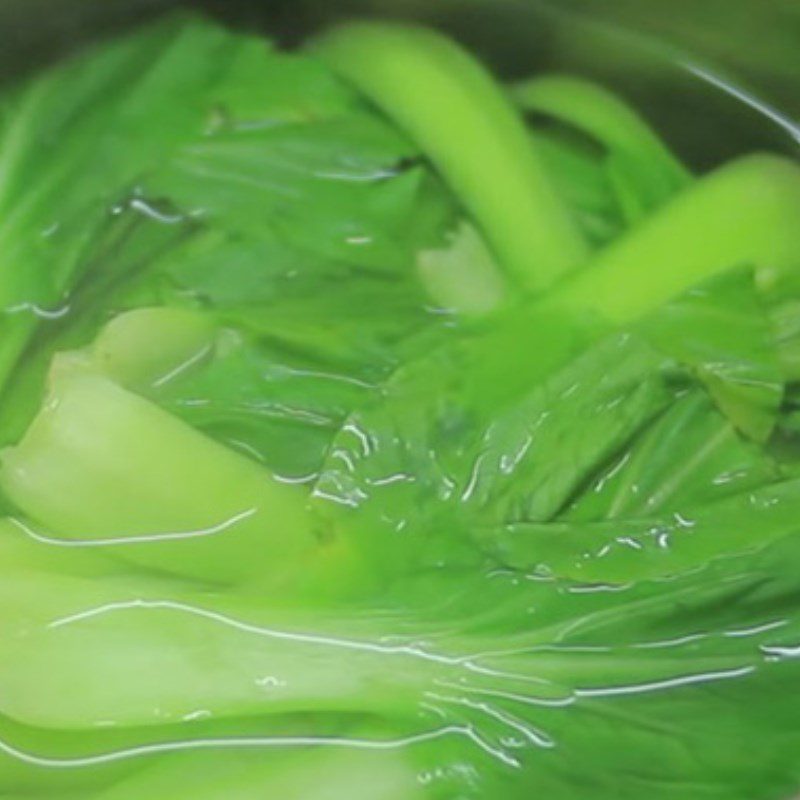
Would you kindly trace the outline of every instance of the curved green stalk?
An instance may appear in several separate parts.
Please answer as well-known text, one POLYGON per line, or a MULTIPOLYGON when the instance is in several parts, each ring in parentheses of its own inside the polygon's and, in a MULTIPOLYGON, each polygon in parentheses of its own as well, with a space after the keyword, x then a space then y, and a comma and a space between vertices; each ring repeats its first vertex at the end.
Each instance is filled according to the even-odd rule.
POLYGON ((549 298, 558 306, 582 314, 593 311, 613 323, 623 325, 637 320, 681 292, 726 269, 741 265, 756 266, 760 285, 767 285, 779 274, 800 268, 800 167, 789 159, 760 154, 744 157, 723 167, 697 183, 624 237, 606 248, 581 272, 563 283, 549 298))
POLYGON ((315 42, 312 48, 329 66, 351 82, 409 133, 440 171, 478 223, 503 267, 524 289, 543 291, 584 259, 588 250, 532 144, 524 123, 489 73, 457 44, 431 30, 395 24, 360 22, 334 29, 315 42))
POLYGON ((545 114, 579 130, 604 146, 607 152, 604 169, 624 217, 629 224, 636 224, 688 185, 694 178, 684 165, 674 156, 644 119, 628 104, 612 92, 588 80, 566 75, 551 74, 538 77, 518 84, 512 90, 512 96, 521 109, 545 114))
POLYGON ((551 74, 537 77, 513 86, 512 96, 522 109, 536 111, 561 120, 581 130, 611 150, 620 150, 641 156, 642 162, 670 174, 676 186, 684 185, 692 180, 692 174, 669 150, 645 120, 630 106, 613 92, 589 80, 567 75, 551 74))

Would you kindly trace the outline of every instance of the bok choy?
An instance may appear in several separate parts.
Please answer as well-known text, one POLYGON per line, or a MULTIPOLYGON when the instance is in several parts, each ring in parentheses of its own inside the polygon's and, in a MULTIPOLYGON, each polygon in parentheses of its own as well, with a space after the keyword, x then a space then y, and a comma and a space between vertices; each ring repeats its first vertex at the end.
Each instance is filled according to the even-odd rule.
POLYGON ((3 89, 0 106, 0 797, 97 800, 298 797, 321 800, 471 798, 779 800, 800 790, 797 683, 800 673, 800 169, 788 155, 755 152, 699 175, 624 97, 581 76, 540 74, 510 83, 441 31, 385 22, 355 22, 317 33, 295 52, 197 16, 178 15, 86 49, 3 89))

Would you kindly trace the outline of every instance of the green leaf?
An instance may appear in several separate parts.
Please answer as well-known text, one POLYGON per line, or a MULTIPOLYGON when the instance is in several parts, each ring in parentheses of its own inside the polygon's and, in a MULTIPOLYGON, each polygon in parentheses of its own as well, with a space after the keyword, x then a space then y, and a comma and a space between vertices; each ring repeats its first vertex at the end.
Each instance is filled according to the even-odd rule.
POLYGON ((643 321, 641 329, 654 345, 690 368, 705 385, 721 409, 737 428, 758 441, 765 441, 772 431, 783 396, 783 375, 778 357, 775 335, 766 310, 757 293, 751 269, 739 269, 716 276, 673 299, 643 321))
POLYGON ((41 317, 64 307, 74 282, 85 272, 95 240, 110 223, 115 206, 125 201, 143 172, 163 162, 184 138, 201 136, 208 122, 209 96, 226 76, 241 41, 218 26, 177 18, 93 51, 38 76, 6 97, 0 139, 0 169, 4 177, 0 195, 1 305, 4 312, 0 378, 4 381, 41 317))
POLYGON ((538 125, 531 128, 531 135, 554 182, 589 243, 596 248, 605 245, 621 234, 628 227, 605 165, 605 155, 578 138, 566 135, 561 129, 538 125))
POLYGON ((687 508, 756 488, 780 478, 780 468, 757 444, 742 438, 701 389, 693 389, 681 397, 596 475, 565 515, 571 522, 648 516, 654 513, 678 513, 687 508))
POLYGON ((439 188, 421 167, 404 167, 417 151, 391 128, 369 113, 352 114, 329 120, 235 128, 223 127, 180 151, 167 169, 160 170, 144 181, 144 192, 151 197, 170 197, 183 211, 234 232, 261 234, 265 229, 274 231, 281 240, 325 260, 338 260, 373 269, 394 270, 409 264, 416 249, 436 234, 435 221, 437 212, 447 222, 450 209, 439 188))
POLYGON ((364 403, 375 390, 374 376, 336 363, 302 355, 258 337, 236 337, 231 341, 224 341, 212 361, 201 368, 148 391, 147 395, 162 407, 208 435, 258 460, 277 474, 291 480, 311 481, 321 468, 331 439, 353 409, 364 403))
MULTIPOLYGON (((54 70, 34 83, 70 83, 69 107, 92 102, 91 112, 64 123, 64 142, 77 142, 110 195, 106 202, 81 178, 62 192, 51 178, 30 176, 32 185, 53 185, 31 211, 44 214, 57 207, 75 216, 74 234, 82 239, 80 259, 64 287, 70 313, 48 323, 35 338, 12 381, 5 404, 4 444, 18 440, 38 407, 49 362, 56 351, 86 346, 112 312, 161 305, 213 309, 217 323, 234 327, 259 340, 254 348, 302 350, 299 360, 307 370, 329 370, 331 358, 356 381, 395 362, 394 347, 437 320, 414 269, 420 247, 438 248, 458 219, 453 200, 419 162, 415 148, 373 113, 323 65, 308 57, 274 52, 263 39, 235 34, 206 22, 177 20, 149 29, 54 70), (129 106, 149 108, 165 125, 150 126, 133 149, 125 150, 118 139, 126 130, 115 115, 127 115, 129 106), (192 59, 204 60, 178 108, 160 111, 159 103, 174 105, 175 86, 192 67, 192 59), (119 60, 132 74, 109 73, 102 60, 119 60), (91 80, 100 82, 106 95, 88 97, 91 80), (163 153, 149 141, 164 127, 163 153), (75 80, 74 72, 86 73, 89 89, 75 80), (164 52, 165 65, 153 62, 155 49, 164 52), (105 165, 105 152, 125 165, 105 165), (364 318, 353 320, 353 309, 364 309, 364 318), (180 59, 182 73, 169 65, 180 59)), ((52 136, 49 105, 29 121, 32 133, 28 147, 38 147, 35 167, 44 176, 66 164, 73 170, 83 169, 75 154, 65 150, 63 163, 35 137, 40 129, 52 136)), ((54 253, 42 260, 42 270, 65 259, 54 253)), ((224 440, 241 439, 225 420, 224 440)), ((22 247, 30 236, 8 229, 22 247)), ((299 359, 283 355, 287 371, 299 359)), ((31 289, 25 297, 37 303, 31 289)))
POLYGON ((500 563, 514 568, 594 583, 620 583, 656 577, 667 577, 696 568, 715 558, 730 557, 740 552, 750 552, 783 537, 797 533, 800 528, 800 484, 790 481, 743 493, 708 505, 682 507, 680 513, 641 518, 635 516, 598 522, 565 521, 542 524, 512 524, 496 530, 478 531, 477 536, 500 563))
POLYGON ((392 377, 375 400, 353 414, 333 441, 325 467, 314 489, 320 499, 367 513, 372 526, 371 546, 380 549, 393 541, 413 559, 421 557, 420 542, 415 539, 433 526, 456 536, 463 517, 467 524, 549 519, 558 513, 580 486, 646 423, 667 406, 672 397, 669 363, 634 335, 610 335, 587 349, 574 329, 560 340, 561 355, 544 350, 538 363, 530 344, 531 329, 552 330, 553 319, 527 320, 528 335, 519 332, 526 315, 518 315, 484 333, 474 333, 407 364, 392 377), (391 531, 377 538, 378 529, 391 531), (396 533, 409 531, 401 540, 396 533), (516 386, 507 376, 516 376, 516 386))

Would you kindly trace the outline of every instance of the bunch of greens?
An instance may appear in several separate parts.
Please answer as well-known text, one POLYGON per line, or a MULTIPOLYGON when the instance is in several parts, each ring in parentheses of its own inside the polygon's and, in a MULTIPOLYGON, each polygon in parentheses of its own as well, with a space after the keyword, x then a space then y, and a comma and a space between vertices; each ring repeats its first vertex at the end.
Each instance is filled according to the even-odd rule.
POLYGON ((318 798, 696 798, 780 800, 800 785, 797 683, 800 648, 800 167, 784 157, 757 153, 696 177, 621 98, 581 78, 548 74, 505 87, 459 45, 432 30, 369 22, 334 29, 293 54, 201 19, 179 17, 96 47, 7 90, 0 100, 0 427, 4 448, 0 457, 0 796, 95 800, 287 797, 318 798))

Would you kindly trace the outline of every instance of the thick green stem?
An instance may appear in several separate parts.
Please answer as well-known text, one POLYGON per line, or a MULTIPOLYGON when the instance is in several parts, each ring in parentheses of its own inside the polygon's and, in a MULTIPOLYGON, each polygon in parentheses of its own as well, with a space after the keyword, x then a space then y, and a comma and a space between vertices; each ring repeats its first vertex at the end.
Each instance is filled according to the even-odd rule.
POLYGON ((560 285, 547 300, 558 307, 578 314, 595 313, 614 324, 625 325, 641 318, 671 298, 722 271, 740 265, 753 265, 757 270, 760 285, 769 285, 777 275, 800 268, 800 167, 789 159, 768 155, 752 155, 726 165, 695 184, 626 236, 606 248, 581 272, 560 285))
POLYGON ((482 229, 502 265, 522 287, 536 291, 544 290, 584 259, 588 250, 531 142, 523 121, 489 73, 458 45, 432 30, 386 23, 354 23, 335 29, 315 42, 314 51, 337 72, 350 81, 409 133, 440 171, 482 229))
POLYGON ((607 152, 601 165, 620 212, 629 225, 636 225, 691 182, 692 176, 634 109, 610 91, 584 79, 560 75, 545 75, 519 84, 513 90, 512 95, 522 110, 541 113, 577 130, 601 144, 607 152))
MULTIPOLYGON (((192 720, 199 708, 209 720, 239 719, 306 712, 323 713, 382 714, 384 719, 408 722, 415 731, 430 727, 419 716, 426 691, 434 688, 438 680, 482 682, 487 673, 473 671, 463 656, 449 656, 413 643, 406 635, 391 637, 416 622, 416 635, 425 640, 439 625, 413 616, 377 621, 372 605, 368 614, 359 606, 309 612, 227 589, 204 590, 160 576, 109 568, 93 555, 34 541, 15 520, 0 520, 0 555, 12 555, 0 564, 0 714, 20 723, 55 730, 96 731, 101 724, 132 728, 169 725, 192 720), (54 565, 61 558, 61 572, 54 565)), ((308 717, 307 732, 320 732, 320 722, 308 717)), ((473 642, 475 653, 485 648, 485 642, 473 642)))
POLYGON ((272 748, 266 741, 261 748, 256 741, 251 748, 232 752, 208 752, 207 748, 198 752, 178 754, 136 774, 107 790, 92 796, 89 800, 141 800, 145 798, 167 798, 173 800, 252 800, 259 798, 318 800, 413 800, 427 795, 419 781, 417 771, 406 754, 366 743, 361 745, 356 737, 350 746, 345 737, 339 745, 335 738, 328 747, 281 746, 278 739, 272 748))
POLYGON ((4 632, 0 662, 0 713, 20 722, 45 728, 90 731, 105 722, 126 727, 156 726, 184 720, 201 708, 213 719, 309 712, 382 713, 388 718, 415 718, 424 691, 438 679, 461 675, 458 665, 439 662, 375 640, 331 634, 314 614, 300 621, 294 616, 234 600, 231 595, 189 593, 159 581, 143 577, 96 580, 3 569, 0 590, 0 623, 4 632))
POLYGON ((96 545, 99 540, 119 554, 158 569, 212 582, 239 581, 272 574, 292 563, 317 544, 312 519, 305 507, 307 494, 299 487, 283 485, 254 463, 207 438, 154 405, 101 376, 77 368, 57 373, 47 402, 19 445, 2 453, 0 483, 7 497, 25 514, 62 536, 96 545))

